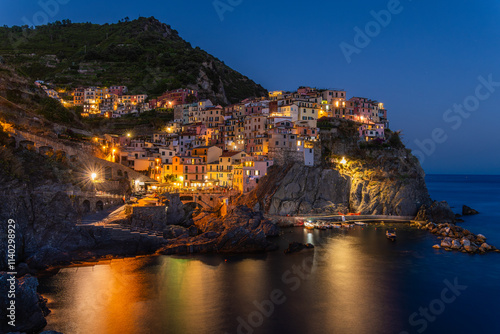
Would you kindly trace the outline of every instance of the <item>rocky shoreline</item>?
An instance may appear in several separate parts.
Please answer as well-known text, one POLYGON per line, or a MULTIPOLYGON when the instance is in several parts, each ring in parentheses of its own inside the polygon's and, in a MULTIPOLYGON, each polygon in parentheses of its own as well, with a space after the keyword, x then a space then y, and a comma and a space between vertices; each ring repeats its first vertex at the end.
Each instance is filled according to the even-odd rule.
POLYGON ((156 254, 169 255, 182 255, 200 253, 250 253, 272 251, 277 249, 276 245, 267 239, 269 237, 278 236, 280 231, 278 227, 265 218, 262 212, 255 212, 244 206, 238 206, 225 217, 220 217, 213 214, 208 214, 195 220, 193 225, 188 228, 181 226, 168 226, 164 233, 164 237, 168 239, 165 246, 161 247, 156 254))
POLYGON ((41 331, 47 324, 45 317, 51 312, 47 307, 47 300, 37 293, 38 281, 35 277, 28 275, 20 278, 16 278, 4 272, 0 272, 0 291, 2 298, 0 298, 0 316, 7 321, 1 321, 0 328, 1 333, 16 332, 27 332, 29 333, 41 331), (9 291, 15 291, 15 299, 7 299, 9 291), (16 302, 11 306, 11 300, 16 302))
POLYGON ((468 230, 450 223, 442 223, 438 224, 431 222, 415 222, 413 225, 420 229, 429 231, 433 234, 438 235, 438 239, 442 239, 441 243, 433 246, 436 249, 443 249, 447 251, 460 251, 466 253, 475 254, 477 253, 482 254, 490 252, 500 252, 497 248, 486 243, 486 237, 481 234, 474 234, 468 230))

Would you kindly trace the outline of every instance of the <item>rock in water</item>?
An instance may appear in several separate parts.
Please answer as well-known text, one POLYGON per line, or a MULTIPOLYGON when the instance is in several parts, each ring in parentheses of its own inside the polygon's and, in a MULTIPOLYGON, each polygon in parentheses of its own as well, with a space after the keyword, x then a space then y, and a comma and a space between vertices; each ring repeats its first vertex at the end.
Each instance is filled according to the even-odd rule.
POLYGON ((467 245, 463 247, 465 248, 464 249, 468 252, 473 253, 477 251, 477 247, 476 247, 472 245, 467 245))
POLYGON ((464 238, 461 240, 461 244, 465 247, 467 246, 471 246, 471 243, 469 239, 464 238))
POLYGON ((463 205, 462 211, 462 215, 465 216, 467 216, 479 214, 479 212, 478 211, 471 208, 465 205, 463 205))
POLYGON ((314 249, 314 245, 310 244, 311 243, 305 244, 297 242, 292 242, 291 244, 290 242, 288 249, 287 248, 284 252, 285 254, 289 254, 302 251, 302 250, 307 249, 314 249))
POLYGON ((452 239, 448 237, 447 237, 443 240, 442 241, 440 246, 443 248, 451 248, 452 244, 452 239))
POLYGON ((491 250, 492 247, 486 243, 484 243, 479 247, 488 251, 491 250))
POLYGON ((4 333, 11 332, 38 332, 44 328, 47 323, 45 318, 50 312, 46 306, 47 301, 42 296, 37 293, 38 281, 35 277, 28 275, 11 282, 15 285, 16 296, 15 301, 15 327, 11 327, 4 319, 7 319, 8 312, 7 308, 9 307, 10 299, 8 299, 8 292, 11 286, 10 275, 3 273, 0 276, 0 315, 2 318, 0 325, 0 332, 4 333))
POLYGON ((452 244, 451 248, 454 249, 459 249, 461 248, 461 244, 459 240, 458 239, 454 239, 452 242, 452 244))
MULTIPOLYGON (((432 221, 438 223, 454 223, 456 218, 455 215, 446 201, 439 202, 435 201, 430 206, 426 205, 422 205, 419 211, 415 220, 420 221, 432 221)), ((449 233, 449 231, 446 232, 449 233)))

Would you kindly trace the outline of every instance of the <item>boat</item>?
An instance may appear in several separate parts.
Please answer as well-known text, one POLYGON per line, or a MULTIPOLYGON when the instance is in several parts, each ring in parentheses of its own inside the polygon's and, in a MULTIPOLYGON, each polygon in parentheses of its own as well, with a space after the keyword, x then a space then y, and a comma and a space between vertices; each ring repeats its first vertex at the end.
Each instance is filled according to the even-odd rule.
POLYGON ((304 222, 304 226, 306 229, 313 230, 315 228, 314 224, 310 223, 311 222, 306 222, 305 224, 304 222))
POLYGON ((365 226, 368 224, 361 222, 354 222, 355 225, 361 226, 365 226))
POLYGON ((348 223, 342 223, 342 227, 349 228, 354 227, 354 224, 348 223))
POLYGON ((295 223, 294 226, 297 227, 303 227, 304 225, 304 221, 299 221, 295 223))
POLYGON ((337 229, 342 227, 342 225, 338 223, 334 224, 332 224, 332 228, 333 228, 337 229))
POLYGON ((393 241, 395 240, 397 236, 396 237, 396 232, 393 230, 387 230, 386 233, 386 237, 391 240, 393 241))

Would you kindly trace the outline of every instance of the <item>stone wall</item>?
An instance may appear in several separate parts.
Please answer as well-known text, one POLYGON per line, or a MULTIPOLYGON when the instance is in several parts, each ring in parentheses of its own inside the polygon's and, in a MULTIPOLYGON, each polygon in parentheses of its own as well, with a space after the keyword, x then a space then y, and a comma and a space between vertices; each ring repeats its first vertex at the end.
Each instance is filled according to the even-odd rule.
POLYGON ((132 207, 132 214, 130 217, 130 221, 131 227, 139 228, 143 228, 148 230, 153 231, 163 232, 166 226, 167 220, 167 206, 155 206, 151 207, 132 207))
POLYGON ((109 208, 123 204, 123 198, 120 196, 113 196, 115 197, 107 196, 97 196, 75 195, 69 195, 69 196, 73 203, 73 205, 76 210, 80 215, 84 215, 90 213, 101 211, 109 208))
MULTIPOLYGON (((279 165, 285 165, 294 162, 303 164, 305 163, 304 152, 302 151, 297 151, 289 149, 277 148, 270 148, 268 153, 270 158, 274 160, 274 164, 279 165)), ((316 142, 313 147, 314 151, 314 165, 316 166, 321 163, 321 146, 320 142, 316 142)))

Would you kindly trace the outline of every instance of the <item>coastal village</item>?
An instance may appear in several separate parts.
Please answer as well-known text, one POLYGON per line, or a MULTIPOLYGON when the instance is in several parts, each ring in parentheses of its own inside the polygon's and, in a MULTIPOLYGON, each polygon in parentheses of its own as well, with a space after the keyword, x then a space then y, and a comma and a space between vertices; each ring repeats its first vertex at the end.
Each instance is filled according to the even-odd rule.
MULTIPOLYGON (((126 86, 96 87, 81 87, 65 94, 73 99, 61 98, 56 90, 49 88, 42 82, 36 82, 51 97, 57 99, 67 106, 83 106, 82 117, 118 118, 128 114, 139 114, 147 110, 173 111, 173 120, 151 136, 138 136, 132 131, 118 135, 107 134, 93 139, 93 143, 98 146, 106 160, 122 164, 157 181, 155 187, 174 188, 186 190, 233 190, 243 193, 252 191, 273 164, 288 161, 300 162, 307 166, 314 166, 320 160, 321 152, 318 144, 321 124, 335 118, 339 118, 356 122, 359 129, 359 140, 367 142, 375 140, 384 141, 389 122, 383 103, 363 97, 347 98, 347 91, 338 89, 318 89, 302 86, 296 92, 272 91, 266 97, 245 99, 239 103, 226 106, 215 105, 209 99, 200 99, 197 90, 179 89, 167 92, 156 98, 148 99, 147 94, 129 95, 126 86)), ((133 186, 138 190, 146 186, 141 182, 133 186)))

